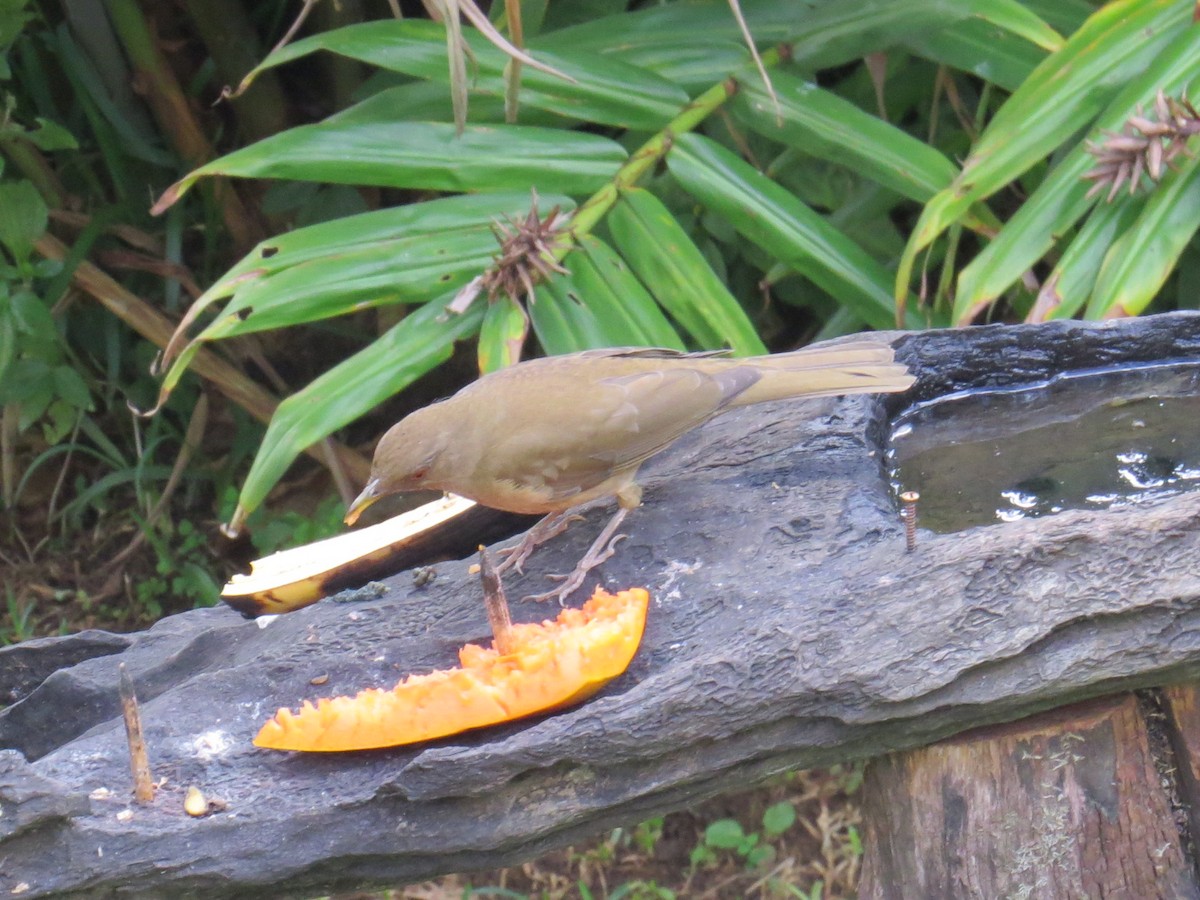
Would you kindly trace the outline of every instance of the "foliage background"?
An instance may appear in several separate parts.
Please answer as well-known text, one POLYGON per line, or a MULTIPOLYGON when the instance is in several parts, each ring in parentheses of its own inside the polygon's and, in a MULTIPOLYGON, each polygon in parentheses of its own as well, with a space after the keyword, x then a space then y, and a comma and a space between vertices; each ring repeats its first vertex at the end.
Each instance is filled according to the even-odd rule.
POLYGON ((335 530, 342 505, 364 481, 372 439, 401 414, 517 357, 607 345, 646 344, 759 353, 860 330, 1083 316, 1094 319, 1195 305, 1200 159, 1185 151, 1198 119, 1182 101, 1200 75, 1200 45, 1189 0, 876 0, 748 1, 510 0, 479 10, 468 0, 307 2, 216 0, 0 0, 0 556, 4 641, 80 626, 135 627, 167 611, 216 600, 219 583, 250 557, 335 530), (538 231, 546 258, 562 268, 528 294, 518 274, 539 268, 529 258, 498 272, 497 222, 514 235, 527 220, 534 189, 542 219, 556 208, 572 231, 538 231), (1098 173, 1090 143, 1124 154, 1120 166, 1098 173), (237 541, 220 536, 219 522, 246 526, 237 541), (490 271, 485 289, 460 293, 490 271))

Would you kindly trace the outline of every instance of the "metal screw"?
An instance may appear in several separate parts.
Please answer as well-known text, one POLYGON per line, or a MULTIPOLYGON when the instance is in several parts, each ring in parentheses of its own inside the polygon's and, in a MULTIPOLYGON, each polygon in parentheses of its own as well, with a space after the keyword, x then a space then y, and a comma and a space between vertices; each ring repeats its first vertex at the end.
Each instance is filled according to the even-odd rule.
POLYGON ((899 499, 902 505, 900 514, 905 526, 906 552, 913 552, 916 546, 917 505, 920 495, 915 491, 904 491, 899 494, 899 499))

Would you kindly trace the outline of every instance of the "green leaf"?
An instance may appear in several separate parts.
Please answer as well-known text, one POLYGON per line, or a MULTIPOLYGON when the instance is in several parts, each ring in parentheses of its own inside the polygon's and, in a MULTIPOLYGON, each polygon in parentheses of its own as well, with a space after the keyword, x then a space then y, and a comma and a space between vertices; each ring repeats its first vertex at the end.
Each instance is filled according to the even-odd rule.
POLYGON ((16 358, 16 347, 17 343, 16 326, 13 318, 6 308, 0 306, 0 384, 3 384, 16 358))
POLYGON ((33 18, 32 5, 29 0, 3 0, 0 4, 0 56, 4 53, 22 30, 25 24, 33 18))
MULTIPOLYGON (((531 198, 528 190, 445 197, 359 214, 290 231, 264 240, 206 291, 204 297, 221 297, 232 293, 248 278, 262 278, 303 263, 325 261, 336 267, 340 254, 392 241, 481 226, 508 219, 524 218, 530 208, 531 198)), ((566 195, 550 194, 538 198, 541 208, 558 207, 568 213, 575 205, 566 195)))
POLYGON ((38 191, 30 181, 21 181, 0 183, 0 245, 7 249, 17 264, 24 264, 31 255, 34 242, 45 232, 48 221, 48 210, 38 191))
POLYGON ((1024 0, 1023 5, 1054 28, 1058 33, 1069 35, 1078 29, 1095 10, 1095 4, 1085 0, 1024 0))
POLYGON ((1105 256, 1115 240, 1131 226, 1144 204, 1145 196, 1130 197, 1123 194, 1111 203, 1098 203, 1067 248, 1043 286, 1037 304, 1044 312, 1034 319, 1056 319, 1073 317, 1084 307, 1090 297, 1105 256))
MULTIPOLYGON (((652 72, 619 60, 570 47, 562 56, 534 41, 528 46, 535 58, 575 79, 575 83, 529 67, 523 68, 520 103, 580 120, 627 128, 654 130, 674 117, 689 98, 678 86, 652 72)), ((409 19, 401 21, 385 20, 362 23, 314 35, 270 54, 250 75, 323 49, 412 77, 445 81, 449 79, 444 26, 427 20, 409 19)), ((505 88, 503 71, 510 57, 473 29, 462 31, 471 49, 472 66, 471 92, 503 98, 505 88)))
MULTIPOLYGON (((699 93, 727 77, 730 73, 745 67, 751 58, 745 45, 736 41, 707 41, 694 39, 689 32, 669 42, 658 44, 637 44, 630 46, 616 46, 605 52, 610 56, 656 73, 691 93, 699 93)), ((563 40, 562 35, 551 35, 539 42, 546 47, 562 45, 565 52, 570 50, 570 42, 563 40)))
POLYGON ((44 400, 41 404, 38 413, 51 401, 52 395, 48 388, 51 383, 51 368, 44 360, 33 358, 23 358, 15 361, 4 381, 0 383, 0 405, 17 402, 28 405, 35 397, 44 396, 44 400))
POLYGON ((1026 5, 1014 0, 967 0, 975 16, 1021 38, 1049 52, 1055 52, 1064 44, 1063 37, 1051 27, 1026 5))
MULTIPOLYGON (((954 183, 931 200, 924 209, 900 263, 895 286, 898 298, 907 292, 917 256, 976 202, 1012 182, 1091 120, 1128 81, 1142 74, 1189 23, 1191 10, 1174 0, 1118 0, 1099 9, 1060 49, 1038 66, 999 110, 980 137, 954 183)), ((955 321, 962 321, 959 312, 966 302, 960 292, 956 305, 955 321)))
POLYGON ((782 801, 767 808, 764 812, 762 820, 764 832, 770 837, 774 837, 780 835, 789 829, 794 823, 796 819, 796 810, 790 801, 782 801))
POLYGON ((634 188, 625 190, 607 218, 617 249, 661 305, 706 349, 717 349, 728 346, 738 355, 753 355, 767 352, 744 310, 709 265, 701 252, 665 206, 648 191, 634 188))
POLYGON ((58 330, 52 313, 46 302, 30 290, 19 290, 12 295, 10 302, 14 323, 22 336, 22 342, 28 352, 33 346, 42 349, 45 356, 44 348, 57 346, 58 342, 58 330))
MULTIPOLYGON (((447 121, 453 118, 451 91, 449 85, 437 82, 414 81, 382 90, 354 105, 327 118, 324 123, 345 125, 361 122, 392 121, 401 113, 409 121, 447 121)), ((469 118, 474 125, 497 124, 506 122, 503 99, 487 96, 477 96, 470 101, 469 118)), ((521 112, 521 125, 561 126, 566 120, 552 113, 528 107, 521 112)))
POLYGON ((478 348, 479 365, 481 372, 486 374, 519 362, 529 328, 529 319, 520 303, 506 296, 502 296, 491 302, 481 297, 475 302, 486 304, 487 310, 482 324, 478 348))
POLYGON ((1029 75, 1048 55, 1045 51, 1011 33, 979 19, 968 19, 941 29, 933 29, 908 36, 903 44, 916 55, 956 70, 971 73, 1008 91, 1015 91, 1029 75))
POLYGON ((1108 251, 1087 310, 1087 318, 1102 318, 1114 315, 1128 316, 1141 314, 1154 298, 1173 270, 1180 256, 1200 226, 1200 157, 1189 157, 1176 171, 1166 176, 1152 192, 1134 223, 1108 251))
POLYGON ((63 365, 55 368, 52 373, 55 394, 77 409, 88 410, 93 408, 92 398, 86 382, 77 370, 69 366, 63 365))
POLYGON ((297 264, 264 278, 244 282, 214 321, 197 335, 194 341, 201 342, 312 322, 381 305, 399 303, 421 303, 464 284, 488 265, 497 248, 493 233, 485 226, 476 227, 403 238, 343 252, 330 259, 297 264))
POLYGON ((483 318, 484 304, 477 304, 460 316, 445 313, 450 294, 415 311, 363 350, 328 371, 280 404, 271 422, 239 496, 240 514, 248 514, 257 508, 300 453, 375 406, 449 358, 456 342, 476 332, 483 318))
MULTIPOLYGON (((193 303, 183 321, 187 327, 219 300, 233 294, 223 312, 174 357, 160 389, 160 402, 174 389, 202 342, 239 333, 305 322, 383 303, 426 301, 464 283, 488 265, 497 246, 490 225, 497 220, 523 218, 531 205, 528 193, 507 193, 451 197, 367 213, 303 228, 263 241, 193 303)), ((573 207, 569 198, 555 194, 541 199, 543 206, 573 207)))
POLYGON ((78 149, 78 144, 72 134, 64 127, 55 122, 37 116, 36 121, 38 127, 24 131, 23 136, 41 150, 50 151, 78 149))
POLYGON ((173 203, 201 177, 219 174, 255 178, 280 178, 426 190, 467 191, 527 190, 532 186, 545 193, 558 192, 586 196, 608 183, 626 157, 625 150, 611 140, 591 134, 525 126, 469 126, 457 138, 453 124, 389 121, 340 123, 335 121, 294 128, 232 153, 191 172, 164 193, 153 209, 159 213, 173 203))
MULTIPOLYGON (((1084 141, 1078 141, 1058 162, 1056 166, 991 242, 959 275, 954 314, 955 322, 969 321, 1041 259, 1097 201, 1086 196, 1092 185, 1081 177, 1096 163, 1084 141)), ((1200 45, 1186 29, 1175 33, 1174 39, 1143 72, 1138 73, 1112 100, 1092 125, 1092 134, 1097 136, 1105 130, 1118 131, 1137 107, 1151 104, 1158 89, 1171 94, 1200 87, 1200 80, 1194 75, 1200 63, 1200 45)), ((1042 148, 1047 154, 1053 148, 1042 148)))
POLYGON ((568 275, 557 275, 537 288, 535 301, 528 310, 538 340, 548 355, 557 355, 587 349, 616 346, 661 346, 682 349, 682 343, 651 297, 614 252, 595 238, 587 235, 581 247, 569 253, 562 263, 570 270, 568 275))
POLYGON ((778 109, 761 84, 754 82, 747 83, 733 101, 732 110, 742 122, 760 134, 787 146, 801 147, 805 153, 845 165, 864 176, 909 198, 924 202, 950 184, 957 172, 956 166, 934 148, 836 95, 786 72, 773 72, 772 79, 779 102, 778 109))
MULTIPOLYGON (((749 28, 758 46, 791 42, 791 58, 809 69, 825 68, 858 59, 868 53, 885 49, 908 35, 939 28, 972 14, 971 4, 933 0, 815 0, 803 3, 782 3, 777 0, 742 0, 741 5, 749 28)), ((557 46, 621 53, 626 59, 631 48, 668 45, 685 36, 689 42, 741 43, 740 31, 724 0, 648 5, 638 10, 591 21, 544 37, 544 41, 555 41, 557 46)))
MULTIPOLYGON (((811 209, 728 150, 697 134, 680 135, 668 156, 668 166, 683 188, 731 223, 737 231, 778 260, 784 262, 848 306, 875 328, 894 327, 894 307, 888 290, 892 280, 880 264, 811 209)), ((912 316, 912 328, 920 323, 912 316)))
POLYGON ((733 819, 720 819, 711 823, 706 827, 704 841, 707 846, 719 849, 738 849, 745 837, 743 830, 739 823, 733 819))
POLYGON ((747 867, 752 869, 762 866, 774 858, 776 852, 773 846, 767 845, 746 848, 746 858, 745 863, 747 867))

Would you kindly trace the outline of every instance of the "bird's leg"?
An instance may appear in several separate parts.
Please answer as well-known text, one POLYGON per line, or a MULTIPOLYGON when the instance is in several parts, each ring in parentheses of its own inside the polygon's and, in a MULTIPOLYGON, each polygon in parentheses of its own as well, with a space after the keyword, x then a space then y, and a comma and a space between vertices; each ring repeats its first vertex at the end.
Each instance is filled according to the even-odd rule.
POLYGON ((581 585, 589 572, 612 556, 619 541, 625 539, 628 535, 614 535, 629 511, 621 506, 616 512, 572 572, 568 575, 551 575, 546 577, 562 581, 560 585, 553 590, 540 594, 528 596, 522 599, 542 602, 551 599, 558 599, 560 604, 581 585))
POLYGON ((615 534, 629 511, 640 505, 643 490, 635 483, 628 483, 617 492, 619 508, 569 575, 552 575, 547 577, 563 582, 556 588, 545 593, 524 597, 525 600, 545 601, 553 598, 558 600, 560 604, 581 585, 589 572, 608 559, 614 554, 617 543, 628 536, 615 534))
POLYGON ((541 544, 564 532, 572 522, 582 518, 577 512, 579 506, 565 511, 549 514, 534 525, 517 544, 497 551, 506 558, 496 568, 497 574, 502 574, 513 568, 519 573, 523 571, 522 566, 536 548, 541 544))

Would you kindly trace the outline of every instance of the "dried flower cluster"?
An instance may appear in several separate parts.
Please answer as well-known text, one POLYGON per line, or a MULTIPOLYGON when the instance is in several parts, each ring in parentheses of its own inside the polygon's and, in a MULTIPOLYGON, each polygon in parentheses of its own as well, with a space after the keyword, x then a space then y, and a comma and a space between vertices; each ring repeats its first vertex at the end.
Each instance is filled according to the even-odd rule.
POLYGON ((449 312, 462 313, 480 293, 486 289, 489 300, 493 301, 502 293, 515 301, 522 296, 532 303, 535 285, 555 273, 568 274, 567 270, 554 258, 553 245, 564 228, 567 218, 556 205, 543 220, 538 212, 536 191, 529 212, 522 222, 506 218, 508 223, 493 222, 493 230, 500 245, 500 252, 486 271, 466 285, 447 308, 449 312))
POLYGON ((1147 175, 1155 182, 1160 180, 1165 169, 1187 152, 1187 139, 1200 131, 1200 115, 1186 97, 1168 98, 1159 90, 1150 115, 1144 115, 1141 107, 1128 119, 1120 132, 1106 132, 1106 139, 1097 144, 1087 143, 1088 150, 1096 159, 1096 165, 1082 177, 1096 182, 1088 193, 1089 197, 1108 189, 1106 201, 1111 202, 1124 184, 1128 181, 1130 194, 1134 194, 1141 183, 1143 174, 1147 175))

